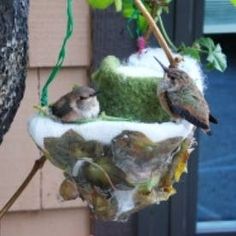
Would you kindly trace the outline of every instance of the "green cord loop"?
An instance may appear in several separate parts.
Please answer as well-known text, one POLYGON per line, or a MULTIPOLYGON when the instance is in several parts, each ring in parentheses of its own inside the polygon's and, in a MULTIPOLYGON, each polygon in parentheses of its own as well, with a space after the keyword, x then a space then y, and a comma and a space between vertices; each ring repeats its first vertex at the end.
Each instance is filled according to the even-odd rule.
POLYGON ((48 79, 42 89, 40 97, 40 102, 41 106, 47 106, 48 104, 48 88, 51 83, 56 77, 61 68, 65 58, 66 50, 67 43, 70 37, 72 36, 73 32, 73 24, 74 26, 73 17, 73 13, 72 8, 73 10, 72 3, 73 5, 73 0, 67 0, 67 27, 65 36, 59 53, 58 56, 56 64, 53 68, 48 78, 48 79))

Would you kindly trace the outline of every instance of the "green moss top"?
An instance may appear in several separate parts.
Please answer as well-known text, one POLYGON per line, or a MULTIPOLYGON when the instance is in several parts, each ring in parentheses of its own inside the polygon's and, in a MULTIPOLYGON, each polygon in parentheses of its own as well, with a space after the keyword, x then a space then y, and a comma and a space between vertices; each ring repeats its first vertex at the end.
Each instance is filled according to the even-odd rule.
POLYGON ((169 119, 168 115, 163 110, 161 107, 156 94, 158 84, 162 78, 142 76, 127 76, 123 73, 117 70, 121 65, 119 59, 113 56, 108 56, 103 60, 99 69, 93 74, 92 79, 96 86, 101 92, 98 97, 101 106, 101 110, 105 112, 107 115, 126 118, 138 121, 149 122, 160 122, 165 121, 169 119))

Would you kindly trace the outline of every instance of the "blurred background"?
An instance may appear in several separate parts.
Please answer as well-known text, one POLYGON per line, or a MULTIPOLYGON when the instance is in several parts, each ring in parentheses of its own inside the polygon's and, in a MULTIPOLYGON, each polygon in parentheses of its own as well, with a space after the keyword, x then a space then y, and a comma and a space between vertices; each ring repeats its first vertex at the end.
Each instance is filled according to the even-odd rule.
POLYGON ((198 193, 197 210, 198 232, 207 232, 211 233, 215 232, 227 234, 231 232, 236 236, 236 192, 234 191, 236 188, 236 148, 235 142, 236 132, 236 127, 234 123, 236 120, 236 55, 236 9, 227 1, 220 1, 206 0, 205 3, 203 33, 211 37, 222 45, 223 50, 227 56, 228 62, 228 68, 224 73, 214 72, 206 72, 207 76, 207 87, 206 96, 212 108, 212 112, 219 118, 219 125, 214 127, 213 136, 209 138, 200 133, 199 140, 198 193))

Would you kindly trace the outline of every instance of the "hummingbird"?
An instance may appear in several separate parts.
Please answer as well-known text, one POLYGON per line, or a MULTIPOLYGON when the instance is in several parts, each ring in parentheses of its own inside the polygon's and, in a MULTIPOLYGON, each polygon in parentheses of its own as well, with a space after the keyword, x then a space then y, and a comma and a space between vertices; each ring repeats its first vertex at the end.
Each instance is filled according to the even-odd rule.
POLYGON ((55 116, 63 122, 67 123, 72 122, 83 119, 88 119, 97 117, 100 111, 100 106, 97 97, 98 92, 93 89, 93 88, 86 86, 75 86, 72 90, 72 91, 68 93, 63 96, 50 106, 50 109, 53 115, 55 116))
POLYGON ((184 119, 191 123, 197 127, 201 128, 204 132, 210 135, 212 134, 210 128, 210 122, 217 124, 218 122, 216 118, 211 114, 208 104, 203 95, 198 88, 194 82, 187 73, 175 67, 168 68, 161 63, 155 56, 155 59, 160 65, 165 72, 164 77, 159 86, 157 92, 161 105, 166 112, 172 117, 176 120, 184 119))

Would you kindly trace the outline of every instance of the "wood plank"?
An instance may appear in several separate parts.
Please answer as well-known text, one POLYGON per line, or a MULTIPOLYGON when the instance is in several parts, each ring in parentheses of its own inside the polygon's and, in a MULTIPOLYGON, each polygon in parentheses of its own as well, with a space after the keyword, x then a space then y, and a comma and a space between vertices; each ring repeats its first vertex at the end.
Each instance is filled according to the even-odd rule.
POLYGON ((198 165, 198 147, 193 153, 192 152, 188 163, 188 173, 181 177, 181 181, 177 184, 175 186, 177 193, 171 197, 169 202, 170 206, 170 236, 186 236, 195 235, 196 229, 197 215, 196 217, 197 209, 197 170, 196 166, 198 165))
POLYGON ((26 212, 16 213, 12 213, 8 215, 2 220, 1 225, 1 236, 43 236, 41 235, 48 236, 90 236, 89 230, 90 226, 89 217, 89 212, 85 209, 64 209, 62 210, 46 211, 26 212))
MULTIPOLYGON (((82 68, 74 67, 72 68, 62 68, 61 70, 55 79, 51 84, 49 87, 49 103, 54 101, 59 98, 66 93, 68 93, 76 83, 77 84, 83 85, 87 84, 87 72, 86 68, 82 68)), ((41 68, 40 70, 39 68, 40 86, 40 90, 43 87, 51 71, 51 69, 41 68)))
MULTIPOLYGON (((110 221, 94 220, 94 229, 93 235, 100 236, 124 236, 137 236, 137 219, 136 214, 133 214, 127 222, 118 222, 110 221)), ((141 236, 145 235, 149 235, 145 233, 141 236)))
MULTIPOLYGON (((19 186, 30 170, 35 160, 39 158, 39 154, 38 150, 32 141, 27 132, 27 119, 32 115, 33 111, 33 105, 37 104, 38 100, 37 82, 37 70, 30 70, 26 82, 26 91, 21 105, 19 109, 15 119, 9 132, 8 132, 0 149, 0 157, 1 161, 0 170, 0 187, 1 191, 0 196, 0 206, 4 206, 3 205, 15 191, 19 186)), ((25 210, 40 209, 40 176, 38 173, 37 175, 30 184, 27 188, 22 195, 13 206, 11 210, 13 211, 20 210, 25 210)))
MULTIPOLYGON (((32 0, 30 3, 29 26, 29 63, 30 67, 47 67, 54 66, 63 40, 66 29, 66 0, 49 0, 51 1, 43 0, 32 0)), ((74 2, 74 33, 68 45, 68 49, 64 66, 84 66, 90 64, 90 14, 88 5, 86 0, 78 0, 74 2)))
MULTIPOLYGON (((61 183, 63 179, 63 175, 62 171, 53 166, 51 163, 46 163, 46 164, 42 171, 42 207, 45 209, 57 208, 76 207, 80 207, 86 205, 79 199, 71 201, 63 202, 60 197, 58 191, 61 183)), ((87 84, 87 74, 85 69, 73 68, 68 68, 66 69, 62 69, 57 78, 53 83, 50 89, 49 93, 50 102, 52 102, 71 90, 72 86, 76 84, 87 84)), ((40 76, 41 84, 43 85, 50 71, 49 69, 40 69, 40 76)))
POLYGON ((138 236, 146 235, 151 236, 157 236, 155 235, 162 236, 169 236, 170 231, 169 226, 170 219, 169 212, 169 208, 170 206, 169 201, 164 201, 159 203, 161 204, 149 206, 138 213, 138 221, 137 226, 138 236))
MULTIPOLYGON (((114 55, 121 59, 127 58, 131 53, 135 52, 136 48, 136 42, 134 38, 130 35, 127 29, 127 21, 120 15, 122 14, 117 14, 113 8, 108 9, 110 10, 104 11, 93 11, 93 20, 92 24, 93 40, 93 68, 98 67, 101 61, 105 56, 110 55, 114 55)), ((129 221, 124 223, 112 222, 106 222, 98 220, 94 220, 94 235, 99 236, 116 236, 120 235, 125 236, 130 236, 137 235, 137 219, 134 215, 129 221)))
POLYGON ((68 201, 63 201, 59 193, 59 189, 60 185, 64 178, 63 173, 61 170, 55 167, 49 162, 47 162, 44 167, 42 173, 42 208, 45 209, 66 208, 85 207, 87 203, 83 202, 80 198, 74 200, 68 201))
POLYGON ((177 0, 175 1, 174 2, 175 6, 174 31, 174 42, 176 46, 181 45, 179 44, 184 43, 188 45, 191 45, 196 38, 200 37, 201 33, 202 35, 203 19, 204 15, 203 14, 204 0, 177 0), (185 11, 182 10, 185 9, 189 9, 185 11))
MULTIPOLYGON (((101 61, 105 56, 110 55, 114 55, 119 58, 123 59, 127 58, 130 54, 135 52, 137 49, 136 45, 136 41, 132 35, 131 35, 127 29, 127 21, 123 18, 121 14, 117 14, 113 8, 109 8, 108 10, 104 11, 96 10, 92 12, 93 16, 92 28, 93 35, 92 42, 93 46, 92 47, 93 62, 92 63, 94 68, 98 67, 101 61)), ((129 27, 133 28, 130 24, 129 27)))

